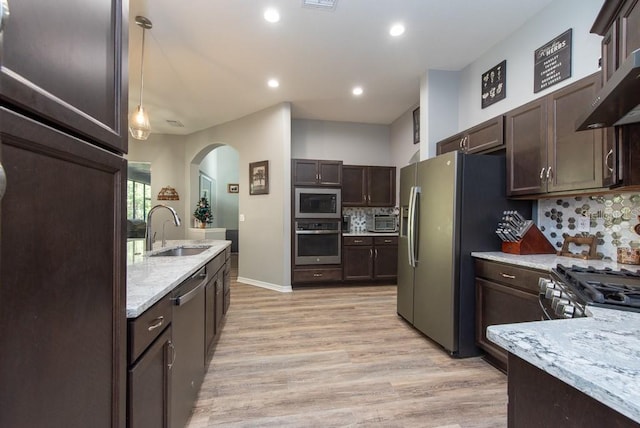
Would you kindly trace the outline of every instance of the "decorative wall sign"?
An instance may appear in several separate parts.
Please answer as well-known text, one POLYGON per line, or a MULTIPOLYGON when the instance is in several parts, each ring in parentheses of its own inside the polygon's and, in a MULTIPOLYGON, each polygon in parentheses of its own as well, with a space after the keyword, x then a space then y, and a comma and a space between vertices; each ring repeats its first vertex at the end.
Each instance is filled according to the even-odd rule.
POLYGON ((534 56, 534 93, 539 92, 564 80, 571 76, 572 44, 572 28, 563 33, 535 51, 534 56))
POLYGON ((261 161, 259 162, 254 162, 249 164, 249 175, 250 195, 269 194, 269 180, 268 161, 261 161))
POLYGON ((239 193, 239 184, 233 183, 228 183, 227 188, 228 193, 239 193))
POLYGON ((482 74, 481 85, 482 90, 481 97, 481 107, 485 108, 505 98, 506 96, 506 60, 503 61, 486 72, 482 74))
POLYGON ((414 110, 413 111, 413 126, 414 144, 416 144, 420 142, 420 109, 419 107, 414 110))

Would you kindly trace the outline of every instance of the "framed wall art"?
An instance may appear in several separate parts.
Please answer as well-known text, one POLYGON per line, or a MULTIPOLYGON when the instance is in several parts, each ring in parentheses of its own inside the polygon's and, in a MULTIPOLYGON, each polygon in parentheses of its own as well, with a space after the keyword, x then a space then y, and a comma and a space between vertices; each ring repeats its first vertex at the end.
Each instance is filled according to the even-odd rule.
POLYGON ((230 182, 227 186, 227 192, 230 193, 239 193, 239 184, 231 183, 230 182))
POLYGON ((249 168, 249 177, 250 195, 269 194, 269 168, 268 161, 260 161, 256 162, 250 163, 249 168))
POLYGON ((486 72, 482 74, 481 81, 481 107, 485 108, 505 98, 506 96, 506 60, 504 60, 486 72))
POLYGON ((419 107, 414 110, 413 111, 413 143, 417 145, 420 141, 420 109, 419 107))

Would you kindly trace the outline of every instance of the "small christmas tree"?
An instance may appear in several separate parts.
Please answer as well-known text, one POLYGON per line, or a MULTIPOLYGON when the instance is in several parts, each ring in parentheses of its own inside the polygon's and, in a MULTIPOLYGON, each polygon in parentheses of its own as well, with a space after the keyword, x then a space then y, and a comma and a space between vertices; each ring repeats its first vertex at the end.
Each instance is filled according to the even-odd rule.
POLYGON ((195 218, 204 224, 212 223, 213 218, 213 214, 209 205, 208 201, 206 197, 202 197, 198 203, 195 210, 193 214, 195 218))

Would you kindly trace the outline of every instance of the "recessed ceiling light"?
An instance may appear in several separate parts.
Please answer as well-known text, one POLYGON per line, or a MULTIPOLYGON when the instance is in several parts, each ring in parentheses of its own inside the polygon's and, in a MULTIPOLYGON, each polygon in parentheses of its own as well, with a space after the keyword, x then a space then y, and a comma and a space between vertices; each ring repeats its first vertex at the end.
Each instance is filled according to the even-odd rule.
POLYGON ((279 81, 276 79, 269 79, 267 83, 269 87, 274 88, 280 87, 279 86, 279 81))
POLYGON ((353 95, 358 96, 362 95, 363 93, 363 88, 359 86, 355 86, 352 91, 353 95))
POLYGON ((265 10, 264 15, 263 15, 265 20, 271 23, 275 23, 279 21, 280 20, 280 16, 279 12, 275 9, 274 8, 270 8, 265 10))
POLYGON ((405 28, 403 24, 399 23, 392 25, 389 32, 390 35, 396 37, 401 35, 405 32, 405 28))

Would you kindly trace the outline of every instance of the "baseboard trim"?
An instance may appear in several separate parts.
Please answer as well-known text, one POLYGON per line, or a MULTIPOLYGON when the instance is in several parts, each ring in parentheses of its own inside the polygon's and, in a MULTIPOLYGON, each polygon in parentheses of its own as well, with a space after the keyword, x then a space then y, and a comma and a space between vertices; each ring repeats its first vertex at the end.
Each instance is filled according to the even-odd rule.
POLYGON ((276 291, 285 293, 294 291, 291 286, 284 286, 270 283, 242 277, 238 277, 236 282, 241 282, 246 284, 276 291))

